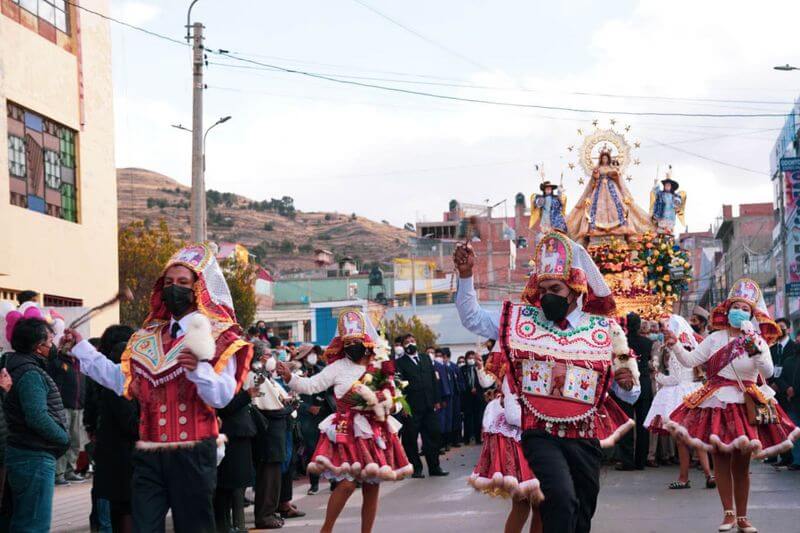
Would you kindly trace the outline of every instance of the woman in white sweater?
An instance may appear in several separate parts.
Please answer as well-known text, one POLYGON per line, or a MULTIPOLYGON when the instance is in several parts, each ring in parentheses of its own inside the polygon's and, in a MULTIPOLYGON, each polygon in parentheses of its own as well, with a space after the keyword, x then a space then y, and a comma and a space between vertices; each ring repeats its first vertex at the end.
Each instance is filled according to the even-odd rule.
POLYGON ((749 463, 753 454, 757 458, 778 454, 791 448, 793 441, 800 437, 800 432, 773 399, 774 391, 763 383, 772 375, 773 369, 768 343, 774 341, 779 334, 778 326, 769 318, 759 286, 753 280, 741 279, 735 283, 727 299, 712 312, 712 326, 717 330, 700 343, 695 351, 687 351, 672 333, 667 333, 665 341, 681 364, 690 368, 705 364, 708 381, 703 386, 685 398, 682 403, 671 415, 667 427, 677 437, 713 454, 717 486, 725 517, 718 531, 730 531, 736 528, 743 533, 758 533, 746 517, 749 492, 749 463))

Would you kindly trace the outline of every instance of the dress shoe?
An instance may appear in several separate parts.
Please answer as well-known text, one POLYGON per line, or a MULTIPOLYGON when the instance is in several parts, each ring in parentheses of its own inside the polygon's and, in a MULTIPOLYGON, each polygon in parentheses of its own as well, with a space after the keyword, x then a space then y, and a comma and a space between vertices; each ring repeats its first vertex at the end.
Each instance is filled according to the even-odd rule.
POLYGON ((415 479, 422 479, 426 477, 422 471, 414 471, 411 477, 415 479))
POLYGON ((631 465, 624 465, 620 464, 616 466, 615 465, 615 470, 618 471, 633 471, 637 468, 631 465))
POLYGON ((461 446, 461 444, 457 443, 453 443, 452 445, 451 443, 451 448, 460 448, 461 446))
POLYGON ((648 460, 646 464, 646 466, 653 468, 658 468, 659 466, 658 462, 654 460, 648 460))
POLYGON ((436 468, 434 469, 430 469, 429 472, 429 476, 434 477, 441 477, 448 476, 449 472, 445 471, 440 468, 436 468))

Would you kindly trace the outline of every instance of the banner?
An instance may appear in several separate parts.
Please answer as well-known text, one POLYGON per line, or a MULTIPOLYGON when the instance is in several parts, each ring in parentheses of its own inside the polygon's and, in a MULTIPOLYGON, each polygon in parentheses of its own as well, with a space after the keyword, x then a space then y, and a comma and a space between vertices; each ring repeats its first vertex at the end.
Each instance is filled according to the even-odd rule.
POLYGON ((800 202, 800 167, 796 170, 788 170, 784 171, 785 201, 785 212, 787 213, 793 210, 800 202))

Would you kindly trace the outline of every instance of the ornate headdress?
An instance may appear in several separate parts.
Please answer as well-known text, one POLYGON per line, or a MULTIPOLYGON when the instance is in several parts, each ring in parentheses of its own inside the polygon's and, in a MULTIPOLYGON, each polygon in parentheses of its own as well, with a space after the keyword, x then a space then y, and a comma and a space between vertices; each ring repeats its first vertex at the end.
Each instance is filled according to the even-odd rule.
POLYGON ((185 246, 170 258, 154 286, 150 300, 151 311, 146 320, 146 324, 154 320, 170 320, 170 314, 162 300, 162 293, 166 271, 173 266, 184 266, 193 272, 198 279, 194 285, 195 299, 198 311, 213 321, 224 323, 235 324, 236 320, 232 299, 227 283, 211 246, 202 242, 185 246))
POLYGON ((357 341, 362 342, 368 349, 375 349, 375 343, 368 332, 368 322, 365 316, 360 310, 354 309, 346 309, 340 313, 337 323, 337 334, 326 349, 324 355, 329 364, 343 357, 345 345, 357 341))
POLYGON ((761 334, 770 345, 781 336, 780 328, 770 317, 760 288, 757 282, 748 278, 742 278, 735 282, 729 293, 728 298, 716 307, 711 313, 711 325, 718 330, 729 326, 727 314, 732 304, 736 302, 742 302, 747 304, 752 308, 753 321, 759 324, 761 334))
POLYGON ((540 307, 540 297, 538 283, 543 280, 556 279, 564 282, 569 288, 583 296, 583 312, 613 317, 617 308, 613 296, 600 271, 584 248, 560 232, 550 232, 543 236, 536 249, 534 271, 529 279, 521 297, 522 301, 530 305, 540 307))

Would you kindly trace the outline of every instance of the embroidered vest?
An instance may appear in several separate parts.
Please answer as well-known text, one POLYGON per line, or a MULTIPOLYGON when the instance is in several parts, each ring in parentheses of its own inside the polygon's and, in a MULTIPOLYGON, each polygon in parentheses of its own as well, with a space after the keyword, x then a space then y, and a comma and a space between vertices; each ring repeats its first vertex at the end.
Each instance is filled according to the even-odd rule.
POLYGON ((163 333, 169 323, 163 322, 137 331, 128 343, 129 356, 127 369, 123 364, 123 369, 131 381, 128 395, 136 398, 140 405, 139 431, 140 435, 140 447, 166 447, 191 445, 206 438, 216 438, 219 433, 215 410, 204 402, 198 395, 196 385, 188 379, 183 368, 177 363, 177 358, 184 346, 184 338, 172 339, 163 333))
POLYGON ((609 321, 604 317, 586 314, 576 327, 562 330, 546 319, 540 308, 507 302, 503 306, 500 330, 500 346, 508 361, 510 376, 522 406, 523 429, 543 429, 558 436, 590 438, 595 436, 595 420, 598 408, 605 399, 611 380, 612 344, 609 321))

